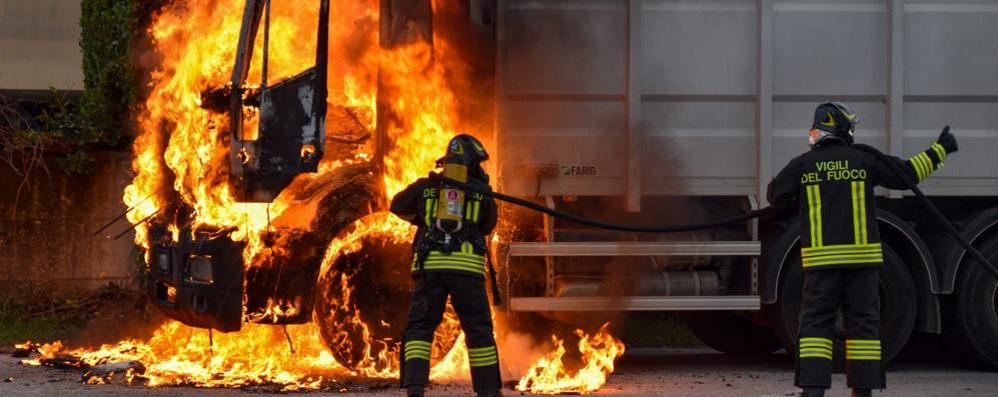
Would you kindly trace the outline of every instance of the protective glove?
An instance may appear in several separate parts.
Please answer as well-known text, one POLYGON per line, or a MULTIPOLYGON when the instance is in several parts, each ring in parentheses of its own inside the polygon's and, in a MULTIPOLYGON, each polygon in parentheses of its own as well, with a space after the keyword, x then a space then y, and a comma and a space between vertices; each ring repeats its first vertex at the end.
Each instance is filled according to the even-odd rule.
POLYGON ((948 154, 954 153, 958 151, 958 146, 957 141, 954 135, 948 131, 951 129, 947 125, 942 131, 937 141, 943 148, 946 152, 948 154))

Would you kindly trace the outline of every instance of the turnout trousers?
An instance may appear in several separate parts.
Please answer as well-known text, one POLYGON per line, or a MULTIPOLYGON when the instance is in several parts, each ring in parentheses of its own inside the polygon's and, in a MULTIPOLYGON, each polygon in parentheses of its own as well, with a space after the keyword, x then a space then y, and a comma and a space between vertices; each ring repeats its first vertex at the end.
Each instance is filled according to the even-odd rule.
POLYGON ((405 388, 415 385, 427 385, 429 378, 430 364, 429 360, 433 342, 434 332, 442 319, 449 296, 466 337, 473 388, 475 392, 481 392, 501 389, 501 379, 489 303, 483 278, 471 275, 427 271, 413 275, 415 281, 401 355, 402 366, 401 375, 401 387, 405 388))
POLYGON ((795 385, 801 387, 830 387, 833 364, 833 338, 837 309, 842 308, 846 333, 845 348, 848 387, 864 389, 883 389, 885 385, 885 375, 881 357, 879 299, 879 266, 857 268, 818 269, 805 272, 802 310, 800 315, 798 349, 795 385))

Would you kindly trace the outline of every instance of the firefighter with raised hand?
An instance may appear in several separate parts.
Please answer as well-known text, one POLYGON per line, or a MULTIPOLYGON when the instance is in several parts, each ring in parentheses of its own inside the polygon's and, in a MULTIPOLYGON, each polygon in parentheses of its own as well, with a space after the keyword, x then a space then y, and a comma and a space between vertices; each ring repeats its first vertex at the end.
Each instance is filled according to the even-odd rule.
POLYGON ((878 155, 853 147, 853 135, 859 117, 843 103, 827 102, 817 106, 809 136, 811 150, 793 159, 769 185, 768 199, 775 207, 798 204, 801 223, 801 256, 805 274, 798 340, 795 385, 803 389, 802 397, 822 396, 831 383, 833 336, 837 310, 841 307, 847 333, 845 344, 848 386, 853 389, 853 396, 871 396, 871 390, 885 388, 885 376, 881 350, 879 302, 879 271, 884 261, 878 229, 873 188, 879 186, 895 189, 908 189, 911 183, 923 182, 933 171, 941 168, 948 155, 958 150, 956 139, 946 127, 930 148, 906 160, 892 156, 878 155), (909 175, 904 176, 896 174, 885 161, 894 162, 909 175))
MULTIPOLYGON (((501 396, 501 378, 490 310, 485 284, 487 253, 486 237, 497 223, 496 204, 492 198, 479 193, 467 192, 441 181, 429 178, 420 178, 394 197, 390 209, 392 213, 417 226, 413 250, 412 272, 414 284, 401 354, 401 385, 409 396, 422 396, 429 377, 430 359, 434 333, 442 318, 448 298, 457 314, 466 337, 473 387, 478 396, 501 396)), ((445 177, 489 190, 488 176, 480 164, 489 158, 483 146, 473 135, 461 134, 451 139, 445 156, 436 161, 445 177)))

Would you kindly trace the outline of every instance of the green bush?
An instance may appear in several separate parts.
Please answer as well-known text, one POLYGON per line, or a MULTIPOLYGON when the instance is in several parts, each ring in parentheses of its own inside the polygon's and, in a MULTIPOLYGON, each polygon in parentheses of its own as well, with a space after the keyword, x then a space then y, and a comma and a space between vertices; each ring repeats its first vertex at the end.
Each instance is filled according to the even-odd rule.
POLYGON ((69 139, 75 139, 80 144, 102 144, 117 148, 125 147, 129 142, 127 131, 130 109, 138 94, 136 71, 131 61, 130 50, 139 24, 137 14, 138 0, 82 0, 80 22, 81 30, 80 45, 83 55, 84 92, 78 112, 80 122, 78 131, 64 131, 69 139))

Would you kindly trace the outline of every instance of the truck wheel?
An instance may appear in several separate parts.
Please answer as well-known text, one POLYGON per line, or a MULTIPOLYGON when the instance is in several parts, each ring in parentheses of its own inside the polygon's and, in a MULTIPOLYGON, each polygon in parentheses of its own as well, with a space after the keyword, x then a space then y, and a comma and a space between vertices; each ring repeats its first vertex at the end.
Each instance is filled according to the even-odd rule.
MULTIPOLYGON (((324 260, 318 281, 313 319, 318 326, 321 339, 329 349, 334 359, 343 366, 364 376, 383 377, 397 369, 401 336, 405 329, 411 283, 409 270, 410 250, 408 243, 399 243, 391 236, 374 233, 355 237, 341 237, 336 240, 355 239, 338 246, 334 243, 324 260)), ((448 309, 435 335, 431 358, 435 364, 451 350, 461 329, 452 309, 448 309)))
MULTIPOLYGON (((998 371, 998 281, 975 260, 965 260, 960 269, 950 306, 948 311, 951 315, 946 332, 952 332, 958 346, 966 356, 975 357, 980 364, 998 371)), ((991 264, 998 263, 998 236, 993 236, 978 247, 991 264)))
MULTIPOLYGON (((884 263, 880 272, 880 298, 882 358, 885 365, 898 355, 907 342, 914 328, 917 306, 914 282, 907 267, 898 254, 888 246, 884 245, 884 263)), ((799 250, 784 265, 780 285, 779 298, 775 308, 770 313, 775 316, 773 320, 778 335, 785 349, 793 355, 796 351, 797 336, 802 300, 803 272, 799 250)), ((844 368, 845 355, 844 342, 846 334, 840 310, 837 316, 833 339, 834 347, 834 360, 837 368, 844 368)))
POLYGON ((734 355, 750 355, 769 354, 781 347, 780 341, 775 334, 772 328, 759 325, 752 321, 751 314, 739 312, 719 311, 715 312, 681 312, 680 317, 687 325, 695 336, 706 346, 724 353, 734 355))

